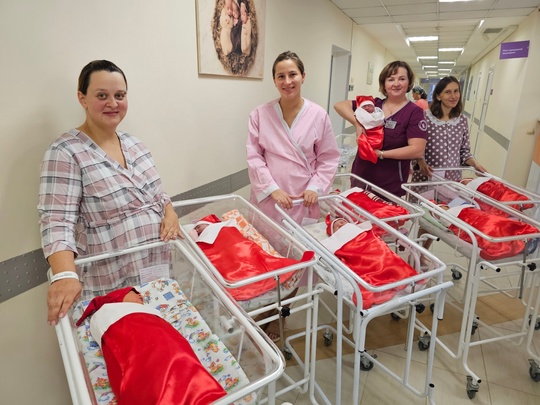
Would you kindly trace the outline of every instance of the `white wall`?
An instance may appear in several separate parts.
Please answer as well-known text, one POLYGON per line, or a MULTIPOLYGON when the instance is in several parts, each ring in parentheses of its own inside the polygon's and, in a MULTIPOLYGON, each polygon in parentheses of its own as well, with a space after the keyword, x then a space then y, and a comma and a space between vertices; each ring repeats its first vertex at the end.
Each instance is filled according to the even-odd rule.
MULTIPOLYGON (((540 77, 537 72, 540 61, 540 12, 532 12, 514 33, 503 41, 510 42, 530 40, 529 58, 499 59, 500 48, 496 47, 471 68, 471 73, 474 77, 473 89, 475 89, 479 72, 483 72, 478 94, 478 98, 474 114, 477 120, 480 116, 488 74, 490 67, 494 66, 493 93, 490 98, 485 124, 508 139, 510 144, 507 152, 490 137, 480 133, 479 146, 476 156, 481 163, 491 172, 519 186, 525 186, 529 172, 536 140, 536 135, 526 134, 530 130, 535 130, 537 120, 540 116, 538 108, 540 104, 540 77)), ((466 103, 465 108, 471 114, 473 97, 471 93, 471 101, 466 103)), ((478 131, 477 125, 472 126, 473 143, 478 131)))
MULTIPOLYGON (((289 49, 298 53, 305 63, 307 75, 302 95, 323 106, 327 104, 332 44, 350 50, 352 22, 328 0, 266 0, 265 71, 263 80, 198 76, 195 1, 161 0, 153 2, 145 0, 86 1, 68 0, 0 0, 0 81, 2 118, 0 122, 0 223, 0 262, 40 247, 36 207, 40 163, 46 147, 63 132, 82 123, 84 116, 76 98, 77 79, 81 68, 92 59, 110 59, 126 72, 129 86, 129 112, 120 129, 140 137, 151 150, 169 195, 174 195, 244 169, 248 113, 256 106, 278 96, 271 78, 271 66, 277 54, 289 49)), ((71 403, 54 331, 46 325, 46 286, 42 285, 0 304, 0 390, 3 403, 34 403, 59 405, 71 403)))

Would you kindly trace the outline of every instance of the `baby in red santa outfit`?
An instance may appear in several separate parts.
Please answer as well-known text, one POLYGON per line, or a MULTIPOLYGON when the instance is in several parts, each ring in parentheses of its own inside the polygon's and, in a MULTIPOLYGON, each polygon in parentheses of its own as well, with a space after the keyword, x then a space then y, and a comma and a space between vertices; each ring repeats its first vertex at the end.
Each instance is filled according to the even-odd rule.
POLYGON ((378 158, 374 150, 382 148, 384 133, 384 125, 385 117, 381 108, 375 106, 373 96, 357 96, 356 101, 358 107, 355 112, 356 119, 365 129, 365 134, 362 134, 358 139, 359 154, 362 159, 377 163, 378 158))
POLYGON ((161 317, 157 310, 144 304, 141 296, 138 291, 130 286, 93 299, 77 323, 78 327, 86 318, 91 316, 90 325, 90 332, 95 341, 100 345, 107 368, 108 378, 118 404, 140 405, 155 404, 209 404, 226 395, 225 391, 200 362, 187 340, 174 327, 161 317))

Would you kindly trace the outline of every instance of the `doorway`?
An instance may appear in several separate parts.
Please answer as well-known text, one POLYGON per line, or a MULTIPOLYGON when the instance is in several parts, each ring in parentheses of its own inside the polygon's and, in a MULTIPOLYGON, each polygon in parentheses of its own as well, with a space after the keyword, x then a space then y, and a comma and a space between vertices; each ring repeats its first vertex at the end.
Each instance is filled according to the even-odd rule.
POLYGON ((348 96, 349 86, 349 81, 351 57, 351 52, 333 45, 331 59, 330 80, 329 93, 327 109, 335 135, 339 135, 343 132, 345 125, 345 121, 333 108, 334 104, 339 101, 346 100, 348 96))

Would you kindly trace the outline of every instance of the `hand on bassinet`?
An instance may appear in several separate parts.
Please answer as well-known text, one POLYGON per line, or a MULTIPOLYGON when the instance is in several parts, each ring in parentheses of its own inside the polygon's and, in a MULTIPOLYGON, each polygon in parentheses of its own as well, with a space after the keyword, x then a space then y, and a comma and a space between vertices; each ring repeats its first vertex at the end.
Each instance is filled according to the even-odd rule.
POLYGON ((289 194, 284 191, 280 189, 279 189, 272 192, 271 195, 275 202, 285 209, 290 209, 293 207, 292 198, 289 194))
POLYGON ((54 326, 58 323, 59 319, 64 317, 67 313, 69 309, 80 296, 82 289, 82 285, 77 279, 71 278, 67 278, 56 281, 50 285, 47 298, 48 308, 48 324, 54 326))
POLYGON ((178 217, 172 206, 172 204, 168 204, 165 210, 165 214, 163 219, 160 225, 160 240, 167 242, 172 239, 172 240, 176 240, 178 236, 179 238, 183 239, 184 237, 180 229, 180 226, 178 221, 178 217))

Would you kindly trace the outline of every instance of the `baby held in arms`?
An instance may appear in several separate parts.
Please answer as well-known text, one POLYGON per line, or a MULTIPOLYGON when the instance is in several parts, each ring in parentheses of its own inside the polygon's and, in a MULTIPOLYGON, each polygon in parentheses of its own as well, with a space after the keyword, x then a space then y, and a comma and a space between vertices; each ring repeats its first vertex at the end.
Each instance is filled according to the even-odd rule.
POLYGON ((382 148, 384 136, 384 127, 385 117, 381 108, 375 106, 373 97, 369 96, 358 96, 356 100, 358 106, 355 112, 356 119, 365 128, 365 134, 362 134, 358 139, 359 155, 362 159, 377 163, 378 157, 374 150, 382 148))

